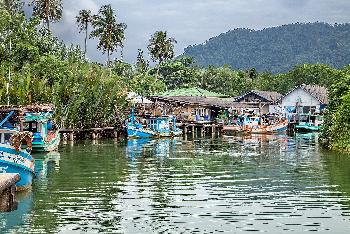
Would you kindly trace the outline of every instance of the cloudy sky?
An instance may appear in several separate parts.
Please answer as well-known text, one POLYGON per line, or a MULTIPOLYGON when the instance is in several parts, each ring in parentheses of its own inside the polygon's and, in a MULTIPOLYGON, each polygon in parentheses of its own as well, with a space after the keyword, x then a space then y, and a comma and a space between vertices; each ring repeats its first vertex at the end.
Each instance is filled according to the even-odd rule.
MULTIPOLYGON (((117 19, 127 24, 124 58, 127 62, 135 62, 138 47, 146 52, 147 44, 151 34, 158 30, 166 30, 171 36, 176 38, 178 42, 175 48, 177 55, 181 54, 187 45, 199 44, 210 38, 228 30, 242 27, 246 28, 259 29, 296 22, 313 22, 318 21, 332 23, 343 23, 350 22, 350 0, 64 0, 64 12, 62 21, 52 26, 55 35, 67 44, 74 43, 83 45, 83 34, 79 34, 75 21, 75 17, 80 9, 91 9, 95 14, 102 4, 111 4, 116 11, 117 19)), ((92 61, 105 62, 106 56, 96 49, 96 41, 89 39, 88 56, 92 61)), ((120 55, 114 53, 115 57, 120 55)))

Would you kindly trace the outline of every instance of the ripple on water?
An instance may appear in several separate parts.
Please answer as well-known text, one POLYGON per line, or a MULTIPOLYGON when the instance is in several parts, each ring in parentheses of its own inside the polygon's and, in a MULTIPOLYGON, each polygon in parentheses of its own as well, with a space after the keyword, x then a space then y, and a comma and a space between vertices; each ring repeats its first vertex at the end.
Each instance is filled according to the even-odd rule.
POLYGON ((101 142, 94 145, 87 143, 64 147, 53 171, 47 170, 37 180, 32 192, 21 198, 18 211, 0 216, 1 232, 20 233, 26 232, 41 233, 45 232, 79 233, 83 232, 130 233, 231 233, 239 232, 296 233, 307 231, 316 231, 320 233, 350 233, 350 202, 350 181, 348 177, 350 159, 331 157, 319 151, 315 138, 310 139, 282 136, 238 136, 190 141, 180 139, 138 140, 122 143, 101 142))

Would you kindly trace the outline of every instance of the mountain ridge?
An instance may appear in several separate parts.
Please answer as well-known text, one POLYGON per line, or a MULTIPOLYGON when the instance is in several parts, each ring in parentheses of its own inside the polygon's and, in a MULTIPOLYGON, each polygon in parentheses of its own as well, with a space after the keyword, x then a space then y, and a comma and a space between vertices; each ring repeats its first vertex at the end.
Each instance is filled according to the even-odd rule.
POLYGON ((234 69, 239 69, 244 70, 254 68, 261 72, 266 71, 274 73, 279 73, 286 72, 298 64, 309 63, 322 63, 327 64, 336 68, 341 68, 350 63, 350 23, 338 24, 331 24, 319 22, 311 23, 300 23, 296 23, 283 25, 258 30, 243 28, 237 28, 218 35, 207 40, 201 44, 186 47, 182 56, 190 56, 194 58, 197 65, 206 67, 210 65, 217 66, 229 65, 234 69))

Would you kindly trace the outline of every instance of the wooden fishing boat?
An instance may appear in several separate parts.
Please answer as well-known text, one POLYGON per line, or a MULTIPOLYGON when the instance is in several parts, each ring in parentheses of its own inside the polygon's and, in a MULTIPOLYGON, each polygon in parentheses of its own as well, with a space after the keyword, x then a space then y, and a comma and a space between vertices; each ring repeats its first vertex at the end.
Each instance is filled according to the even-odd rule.
POLYGON ((0 173, 18 173, 20 176, 20 180, 16 184, 18 190, 23 190, 27 189, 31 187, 34 174, 34 160, 30 153, 31 153, 32 134, 29 132, 20 132, 16 130, 2 128, 0 131, 0 173), (22 149, 23 141, 25 141, 26 149, 22 149))
POLYGON ((251 118, 245 117, 244 121, 240 124, 230 125, 226 125, 223 127, 223 131, 229 131, 245 133, 253 133, 257 134, 274 133, 285 132, 288 128, 288 120, 281 121, 275 124, 265 125, 263 125, 259 124, 260 120, 259 117, 255 117, 251 118))
POLYGON ((54 124, 52 118, 54 108, 53 105, 48 104, 48 105, 19 106, 0 106, 0 115, 7 115, 3 122, 4 126, 9 129, 18 129, 21 131, 26 131, 31 132, 33 136, 33 140, 32 144, 33 152, 49 152, 57 150, 58 146, 60 142, 60 136, 59 131, 54 124))
POLYGON ((136 118, 133 110, 130 118, 127 123, 126 130, 129 138, 149 138, 172 137, 179 136, 183 133, 181 129, 177 128, 176 123, 176 118, 172 116, 155 117, 151 117, 145 118, 141 120, 141 118, 136 118))
POLYGON ((33 152, 49 152, 57 150, 60 142, 60 135, 58 129, 53 129, 52 112, 37 112, 39 113, 31 112, 26 112, 23 117, 24 126, 24 130, 29 131, 33 133, 33 140, 32 144, 33 152))
POLYGON ((314 116, 307 114, 305 115, 301 115, 300 117, 301 121, 296 125, 295 126, 295 131, 298 132, 308 132, 319 131, 322 129, 323 123, 323 116, 321 115, 314 116))
POLYGON ((223 126, 223 130, 224 132, 228 131, 237 132, 241 132, 243 131, 243 127, 239 125, 225 125, 223 126))
POLYGON ((287 131, 289 122, 288 120, 283 120, 285 121, 281 121, 277 123, 266 127, 267 132, 270 133, 278 133, 287 131))

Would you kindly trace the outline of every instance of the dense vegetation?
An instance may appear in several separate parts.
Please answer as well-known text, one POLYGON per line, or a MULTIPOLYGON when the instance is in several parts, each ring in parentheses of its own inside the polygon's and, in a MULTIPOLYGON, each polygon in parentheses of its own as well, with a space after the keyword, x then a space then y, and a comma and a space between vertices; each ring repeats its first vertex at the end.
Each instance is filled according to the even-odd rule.
POLYGON ((350 152, 350 66, 346 67, 348 68, 342 70, 341 73, 340 78, 336 80, 329 90, 329 97, 330 101, 326 117, 326 121, 325 128, 322 134, 323 144, 330 149, 340 151, 350 152))
MULTIPOLYGON (((80 48, 73 46, 68 47, 62 42, 55 38, 47 28, 40 27, 40 18, 36 17, 27 20, 22 12, 16 13, 6 10, 0 10, 0 104, 16 104, 53 103, 57 106, 57 118, 62 127, 84 128, 110 126, 119 126, 124 118, 124 110, 129 104, 126 98, 128 92, 134 90, 142 90, 142 94, 147 95, 162 91, 164 87, 163 83, 144 72, 118 60, 111 63, 109 67, 86 61, 80 48), (6 89, 9 82, 9 90, 6 89)), ((107 40, 107 49, 115 50, 116 46, 121 46, 119 38, 114 44, 107 40)))
POLYGON ((339 24, 331 25, 324 23, 308 23, 306 24, 297 23, 265 29, 257 31, 249 29, 238 29, 232 30, 210 39, 203 44, 186 47, 184 51, 184 55, 193 57, 198 65, 206 67, 210 65, 221 66, 227 64, 236 69, 241 69, 245 70, 254 67, 258 71, 268 71, 274 73, 286 72, 293 68, 295 65, 307 63, 320 63, 327 64, 336 68, 341 68, 349 63, 350 59, 350 24, 339 24))
MULTIPOLYGON (((97 15, 93 15, 90 11, 82 10, 76 18, 78 28, 85 33, 85 45, 89 37, 96 37, 100 40, 96 48, 107 54, 107 64, 103 65, 87 61, 83 51, 75 45, 67 46, 49 31, 50 23, 58 20, 61 15, 61 1, 55 0, 50 5, 54 10, 45 12, 45 5, 51 0, 42 0, 43 5, 38 4, 36 12, 30 19, 26 19, 21 9, 23 5, 20 0, 0 0, 0 104, 23 104, 53 103, 57 106, 56 117, 61 127, 82 128, 113 126, 120 127, 125 117, 125 112, 132 104, 127 98, 128 92, 134 92, 145 96, 155 94, 164 90, 185 87, 199 87, 232 96, 238 95, 252 89, 267 90, 285 93, 300 84, 318 84, 330 89, 330 105, 326 120, 327 124, 323 133, 323 142, 328 148, 350 152, 350 65, 338 70, 328 65, 316 64, 304 64, 295 66, 289 72, 278 74, 267 72, 257 72, 256 68, 241 70, 234 70, 228 65, 217 67, 211 66, 204 68, 197 66, 192 58, 184 56, 174 60, 174 44, 177 40, 168 37, 166 32, 159 31, 150 36, 148 48, 152 60, 159 63, 151 68, 142 50, 138 50, 137 63, 129 64, 121 60, 110 61, 110 55, 119 49, 122 50, 125 37, 126 24, 118 22, 113 9, 109 6, 102 6, 97 15), (90 25, 92 33, 87 33, 90 25), (101 29, 108 27, 107 32, 101 29)), ((348 53, 347 44, 339 45, 346 54, 348 53)), ((348 27, 346 25, 333 27, 348 27)))
MULTIPOLYGON (((178 87, 191 87, 195 86, 212 91, 226 94, 232 96, 238 95, 253 89, 275 91, 282 93, 286 93, 298 85, 305 84, 314 84, 329 87, 341 76, 341 70, 335 69, 327 65, 315 64, 305 64, 296 66, 289 72, 275 75, 267 72, 259 73, 254 69, 244 71, 240 70, 233 70, 228 66, 218 67, 210 66, 207 68, 203 68, 193 65, 193 59, 188 57, 184 57, 177 60, 165 62, 159 66, 160 74, 160 78, 165 84, 168 89, 172 89, 178 87)), ((156 69, 151 69, 149 74, 154 74, 156 69)))

